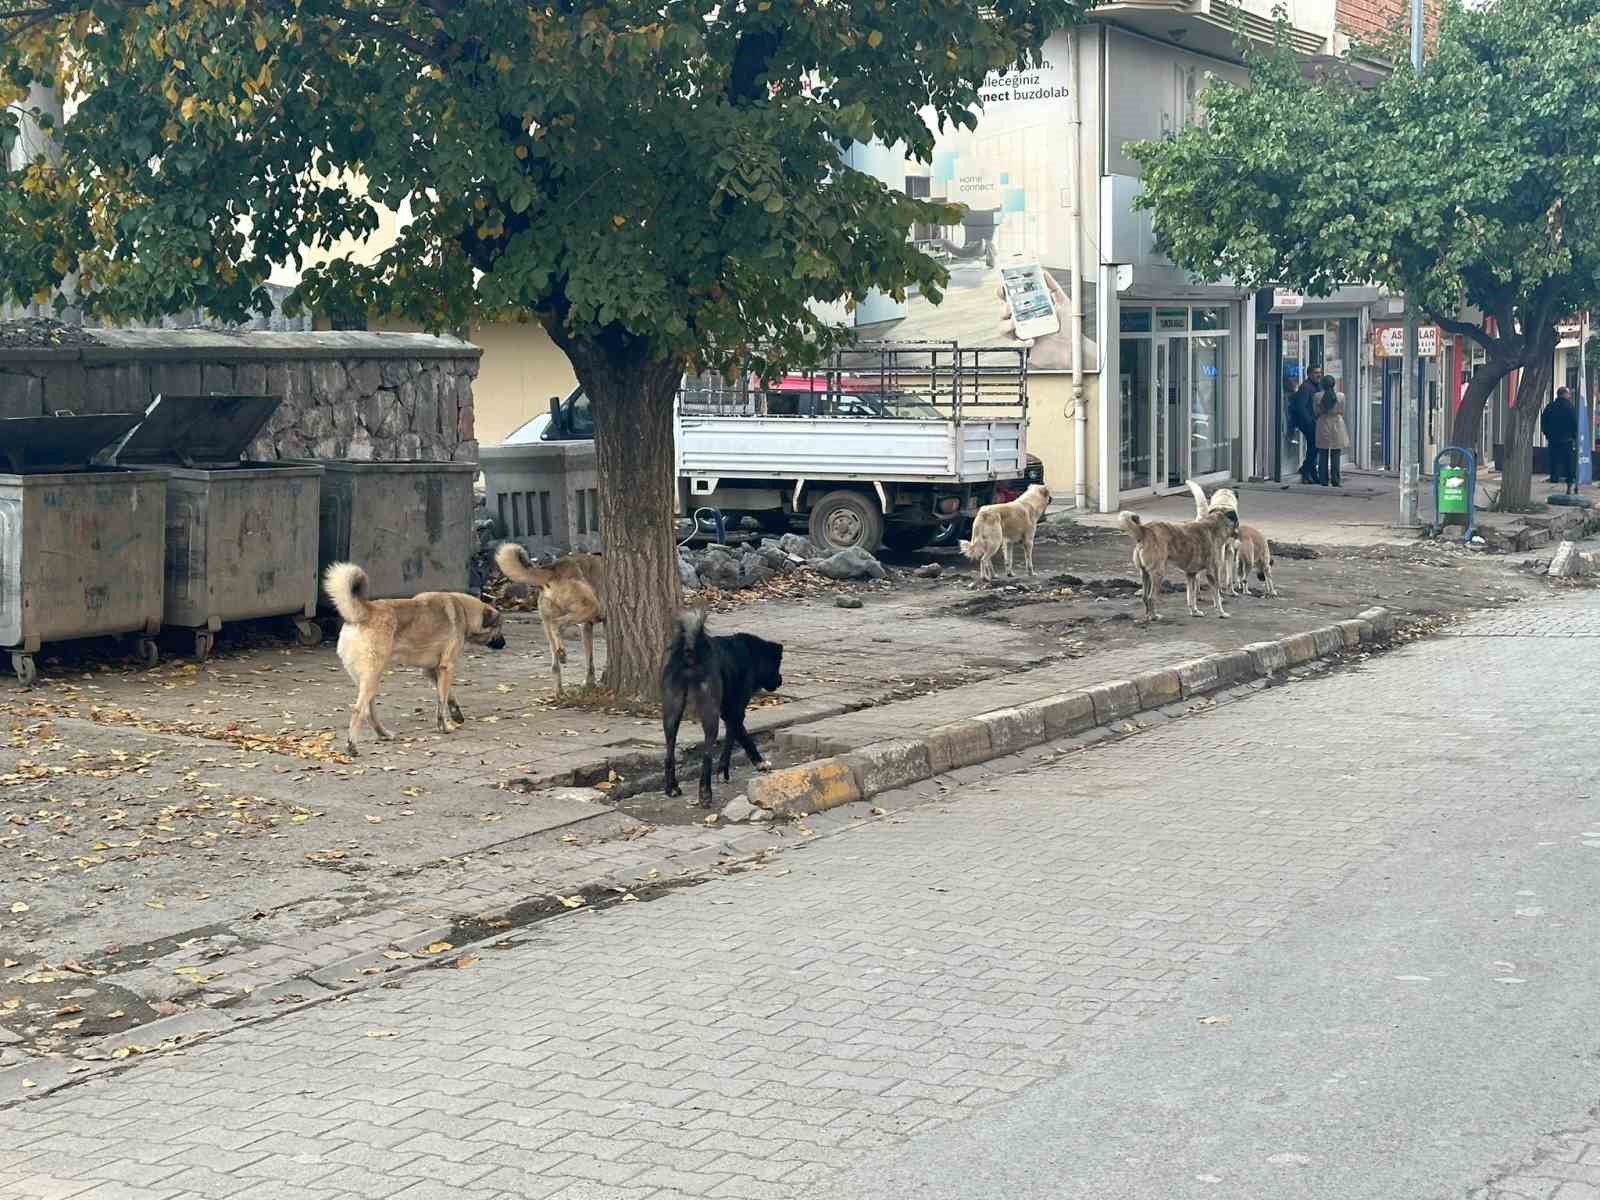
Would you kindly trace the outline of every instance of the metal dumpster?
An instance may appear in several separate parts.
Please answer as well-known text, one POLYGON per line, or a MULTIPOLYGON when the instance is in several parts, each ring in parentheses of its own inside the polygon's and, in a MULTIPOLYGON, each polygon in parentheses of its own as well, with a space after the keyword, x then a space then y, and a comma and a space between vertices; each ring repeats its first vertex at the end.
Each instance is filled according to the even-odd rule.
POLYGON ((520 543, 533 554, 601 550, 597 472, 593 440, 482 446, 479 451, 485 480, 488 513, 499 520, 503 536, 520 543))
POLYGON ((322 470, 319 465, 245 462, 242 456, 281 403, 273 396, 220 394, 201 396, 157 396, 142 422, 117 451, 118 464, 158 466, 167 476, 164 624, 193 629, 195 658, 204 661, 223 622, 291 615, 301 644, 317 645, 323 632, 314 619, 318 603, 318 531, 322 470))
POLYGON ((424 591, 464 591, 467 586, 470 560, 476 544, 473 529, 473 481, 478 469, 475 463, 324 460, 311 460, 326 469, 322 484, 319 564, 353 561, 367 570, 372 598, 409 597, 424 591))
POLYGON ((154 636, 160 629, 163 600, 164 515, 167 483, 162 472, 90 465, 98 451, 123 437, 142 418, 137 413, 0 419, 0 648, 9 649, 12 668, 25 686, 36 679, 35 654, 45 642, 109 635, 136 634, 139 657, 149 666, 159 661, 154 636))

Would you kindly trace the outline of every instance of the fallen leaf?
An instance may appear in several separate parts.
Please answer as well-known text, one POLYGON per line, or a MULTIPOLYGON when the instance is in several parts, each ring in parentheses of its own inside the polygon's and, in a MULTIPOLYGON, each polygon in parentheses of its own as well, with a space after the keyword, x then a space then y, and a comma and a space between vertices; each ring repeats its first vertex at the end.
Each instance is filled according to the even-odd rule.
POLYGON ((475 965, 480 961, 478 957, 474 955, 465 955, 454 962, 453 966, 458 969, 464 969, 475 965))
POLYGON ((365 822, 373 824, 379 824, 383 822, 383 817, 376 815, 365 815, 365 822))
POLYGON ((1231 1023, 1232 1018, 1228 1016, 1214 1015, 1200 1017, 1199 1022, 1204 1025, 1227 1024, 1231 1023))
POLYGON ((412 957, 408 952, 393 950, 385 950, 382 955, 387 959, 396 961, 408 959, 412 957))
POLYGON ((34 1080, 25 1077, 21 1082, 21 1087, 24 1089, 30 1089, 37 1086, 34 1080))
POLYGON ((156 1000, 150 1003, 151 1010, 161 1016, 170 1016, 175 1015, 183 1011, 181 1006, 171 1001, 165 1000, 156 1000))
POLYGON ((407 797, 414 798, 418 797, 422 794, 420 789, 414 786, 401 789, 400 794, 407 797))
POLYGON ((29 911, 29 906, 23 902, 19 901, 14 903, 9 907, 12 914, 21 914, 29 911))
POLYGON ((447 941, 438 941, 427 946, 420 952, 429 955, 437 955, 448 951, 454 948, 452 944, 447 941))
POLYGON ((148 1047, 130 1044, 119 1047, 111 1052, 111 1058, 118 1060, 125 1059, 132 1056, 148 1053, 148 1047))
POLYGON ((145 907, 157 910, 164 910, 165 906, 164 902, 157 900, 145 902, 145 907))
POLYGON ((365 1036, 369 1038, 391 1038, 397 1036, 396 1031, 384 1030, 370 1030, 366 1032, 365 1036))
POLYGON ((557 898, 562 905, 570 910, 585 905, 585 899, 580 895, 568 896, 557 896, 557 898))
POLYGON ((84 1012, 82 1005, 76 1004, 69 1004, 57 1009, 55 1015, 59 1017, 65 1017, 84 1012))

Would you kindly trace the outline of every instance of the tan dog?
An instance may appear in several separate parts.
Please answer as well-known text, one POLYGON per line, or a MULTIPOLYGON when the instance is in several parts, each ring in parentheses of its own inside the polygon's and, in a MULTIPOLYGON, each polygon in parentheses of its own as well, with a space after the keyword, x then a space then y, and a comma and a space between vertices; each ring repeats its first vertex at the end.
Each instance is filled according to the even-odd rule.
POLYGON ((1144 522, 1134 513, 1124 513, 1121 518, 1122 529, 1135 541, 1134 562, 1141 572, 1141 596, 1149 621, 1160 620, 1155 610, 1155 595, 1169 565, 1185 573, 1189 614, 1197 617, 1202 615, 1198 605, 1198 579, 1207 575, 1213 586, 1218 618, 1228 617, 1223 605, 1223 592, 1226 586, 1223 572, 1227 545, 1232 539, 1238 521, 1235 513, 1225 510, 1207 514, 1203 519, 1192 522, 1144 522))
POLYGON ((461 593, 425 592, 408 599, 369 600, 367 596, 368 576, 362 568, 352 563, 331 564, 324 573, 324 587, 344 623, 337 643, 338 656, 358 688, 347 735, 347 752, 356 755, 360 723, 365 717, 381 740, 393 736, 381 725, 374 707, 380 679, 391 661, 421 668, 438 690, 437 724, 440 732, 449 732, 464 717, 450 692, 456 665, 467 640, 497 650, 505 647, 499 611, 477 599, 461 593))
POLYGON ((1249 571, 1254 570, 1264 585, 1264 595, 1272 597, 1279 595, 1272 577, 1273 560, 1270 543, 1266 537, 1257 527, 1241 524, 1233 551, 1236 573, 1234 585, 1235 594, 1245 594, 1248 590, 1249 571))
POLYGON ((595 555, 570 556, 547 566, 534 565, 521 544, 505 541, 496 551, 495 563, 509 579, 540 589, 538 610, 550 650, 557 698, 563 694, 561 665, 567 659, 562 631, 571 626, 580 626, 586 659, 586 686, 593 687, 595 683, 593 627, 604 620, 599 591, 605 578, 603 557, 595 555))
POLYGON ((1029 575, 1035 575, 1033 551, 1036 528, 1051 503, 1051 494, 1043 484, 1033 484, 1017 499, 1011 502, 986 505, 979 509, 974 519, 971 539, 959 542, 960 553, 979 563, 979 582, 993 582, 993 557, 1003 551, 1007 576, 1013 576, 1012 546, 1017 543, 1022 546, 1025 565, 1029 575))

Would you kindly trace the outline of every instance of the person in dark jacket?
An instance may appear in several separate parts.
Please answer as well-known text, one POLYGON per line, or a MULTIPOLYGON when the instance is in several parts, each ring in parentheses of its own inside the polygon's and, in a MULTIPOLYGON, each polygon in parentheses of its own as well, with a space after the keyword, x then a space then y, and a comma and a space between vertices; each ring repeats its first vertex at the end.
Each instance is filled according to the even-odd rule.
POLYGON ((1322 391, 1322 368, 1313 366, 1309 369, 1305 378, 1291 396, 1288 407, 1288 415, 1290 426, 1300 434, 1304 447, 1304 457, 1299 472, 1302 482, 1310 484, 1319 482, 1317 473, 1316 402, 1322 391))
POLYGON ((1576 491, 1577 477, 1577 446, 1578 422, 1577 413, 1568 388, 1562 387, 1541 415, 1541 429, 1547 442, 1551 483, 1566 482, 1568 494, 1576 491))

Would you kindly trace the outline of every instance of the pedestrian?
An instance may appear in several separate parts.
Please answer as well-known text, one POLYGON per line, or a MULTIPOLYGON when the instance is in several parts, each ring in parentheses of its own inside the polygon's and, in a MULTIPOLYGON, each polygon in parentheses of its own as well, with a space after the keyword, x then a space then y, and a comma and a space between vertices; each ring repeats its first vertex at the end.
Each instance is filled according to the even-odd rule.
POLYGON ((1344 399, 1338 391, 1338 380, 1329 376, 1324 380, 1318 403, 1315 436, 1318 453, 1318 481, 1326 486, 1342 487, 1341 459, 1343 450, 1349 447, 1350 441, 1344 418, 1344 399))
POLYGON ((1318 483, 1316 472, 1318 450, 1316 439, 1316 400, 1322 389, 1322 369, 1317 366, 1309 367, 1305 378, 1292 395, 1288 407, 1288 414, 1291 427, 1299 433, 1304 447, 1303 459, 1299 472, 1302 483, 1318 483))
POLYGON ((1546 440, 1549 460, 1549 483, 1565 483, 1568 494, 1575 492, 1577 483, 1577 446, 1578 424, 1577 412, 1568 387, 1560 387, 1554 399, 1541 414, 1541 429, 1546 440))

